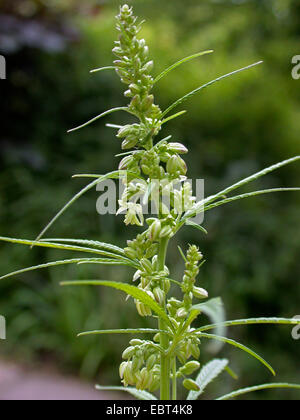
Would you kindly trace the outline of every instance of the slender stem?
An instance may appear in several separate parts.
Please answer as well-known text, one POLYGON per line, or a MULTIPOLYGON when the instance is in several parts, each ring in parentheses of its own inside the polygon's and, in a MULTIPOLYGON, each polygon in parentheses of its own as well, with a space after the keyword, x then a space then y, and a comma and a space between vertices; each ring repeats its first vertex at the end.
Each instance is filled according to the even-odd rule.
POLYGON ((173 365, 172 367, 173 371, 172 388, 172 400, 177 400, 177 387, 176 368, 176 357, 174 357, 173 361, 173 365))
MULTIPOLYGON (((160 396, 160 400, 170 400, 170 359, 168 355, 163 355, 162 353, 161 358, 161 373, 160 396)), ((158 270, 160 271, 164 270, 167 250, 168 242, 169 241, 167 238, 164 238, 160 241, 160 245, 158 257, 158 270)), ((169 346, 169 339, 168 335, 160 333, 160 344, 163 349, 167 350, 169 346)), ((159 321, 159 329, 163 330, 166 329, 165 321, 161 319, 159 321)), ((163 306, 166 307, 166 301, 163 306)))

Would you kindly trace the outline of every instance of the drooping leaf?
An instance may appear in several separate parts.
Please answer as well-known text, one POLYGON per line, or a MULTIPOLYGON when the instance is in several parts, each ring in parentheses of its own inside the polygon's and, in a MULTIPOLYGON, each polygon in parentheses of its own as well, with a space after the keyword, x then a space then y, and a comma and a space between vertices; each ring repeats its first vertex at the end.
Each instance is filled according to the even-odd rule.
POLYGON ((204 366, 199 373, 195 381, 199 387, 199 391, 190 391, 188 395, 187 400, 197 400, 202 393, 203 393, 205 389, 213 380, 217 378, 222 371, 226 368, 229 362, 227 359, 214 359, 204 366))
POLYGON ((79 334, 78 333, 78 337, 93 335, 114 334, 156 334, 161 332, 169 334, 169 333, 170 332, 158 329, 142 328, 138 328, 140 329, 124 329, 104 330, 99 330, 83 332, 79 334))
POLYGON ((184 58, 180 60, 174 64, 169 67, 161 73, 155 78, 154 83, 155 84, 159 81, 169 73, 181 65, 191 60, 210 53, 213 53, 213 50, 208 50, 206 51, 200 52, 184 58))
POLYGON ((207 230, 202 226, 189 220, 184 223, 188 226, 194 227, 195 228, 199 230, 203 233, 208 234, 207 230))
POLYGON ((274 370, 268 362, 267 362, 260 356, 252 350, 245 346, 240 343, 236 342, 235 340, 229 339, 228 338, 206 333, 200 332, 202 333, 198 333, 199 337, 220 341, 224 343, 229 344, 242 350, 249 354, 258 360, 265 366, 269 369, 274 376, 276 375, 274 370))
POLYGON ((139 400, 157 400, 157 398, 152 394, 146 391, 137 390, 137 389, 132 387, 104 386, 96 385, 96 389, 100 391, 122 391, 126 392, 130 394, 139 400))
POLYGON ((226 321, 222 323, 218 323, 201 327, 196 329, 195 332, 202 332, 206 331, 220 327, 226 327, 246 325, 269 324, 293 325, 297 325, 300 324, 300 319, 292 318, 252 318, 248 319, 245 319, 229 321, 226 321))
POLYGON ((68 133, 70 133, 81 129, 104 117, 118 111, 122 111, 129 112, 128 107, 117 107, 106 111, 93 118, 85 123, 79 126, 72 129, 68 130, 68 133))
MULTIPOLYGON (((215 324, 221 324, 225 321, 226 317, 224 306, 222 299, 220 298, 214 298, 207 301, 193 306, 193 308, 198 309, 203 313, 210 318, 211 321, 215 324)), ((213 342, 207 349, 216 354, 223 346, 221 342, 213 342)), ((215 328, 216 335, 224 336, 226 334, 226 330, 225 326, 219 325, 215 328)))
POLYGON ((97 179, 93 181, 82 189, 63 207, 47 225, 38 236, 35 241, 39 241, 44 235, 48 230, 67 209, 83 195, 88 191, 90 190, 98 184, 105 180, 114 178, 119 177, 120 171, 114 171, 102 176, 101 176, 97 179))
POLYGON ((261 61, 245 67, 229 73, 215 79, 190 92, 179 99, 175 102, 163 112, 162 117, 165 117, 171 111, 178 106, 196 94, 203 89, 213 84, 233 75, 238 73, 249 69, 262 63, 262 61, 261 61))
POLYGON ((136 299, 140 301, 149 307, 162 319, 173 329, 172 323, 170 321, 168 317, 161 307, 157 303, 154 299, 150 297, 147 293, 140 289, 132 285, 125 283, 121 283, 117 282, 109 281, 87 280, 89 281, 70 281, 61 283, 62 286, 104 286, 113 288, 122 291, 136 299))
POLYGON ((285 389, 299 389, 300 391, 300 385, 298 384, 282 383, 268 383, 270 384, 265 384, 246 388, 242 389, 240 389, 231 393, 225 395, 217 399, 218 400, 227 400, 235 398, 248 393, 259 391, 267 389, 274 389, 278 388, 285 389))

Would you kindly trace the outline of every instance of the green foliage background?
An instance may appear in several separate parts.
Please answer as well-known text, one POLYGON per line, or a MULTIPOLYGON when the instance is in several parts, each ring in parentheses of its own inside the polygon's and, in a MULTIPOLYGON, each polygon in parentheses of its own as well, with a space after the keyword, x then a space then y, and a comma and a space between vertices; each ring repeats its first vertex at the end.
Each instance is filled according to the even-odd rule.
MULTIPOLYGON (((164 132, 185 143, 191 151, 188 157, 191 178, 204 178, 207 196, 261 168, 299 153, 300 120, 299 116, 300 84, 291 77, 291 58, 299 52, 299 28, 300 8, 297 0, 200 1, 190 0, 136 0, 128 3, 136 5, 136 13, 146 20, 142 33, 151 47, 157 73, 180 58, 211 47, 216 52, 181 67, 156 87, 157 102, 164 108, 178 97, 217 76, 263 58, 264 65, 225 81, 198 95, 185 105, 189 113, 171 123, 164 132)), ((6 56, 8 65, 8 80, 1 83, 1 124, 0 223, 1 235, 33 238, 62 205, 83 185, 81 181, 69 179, 72 174, 86 172, 104 173, 116 168, 119 159, 113 157, 121 148, 113 133, 101 122, 68 136, 66 130, 109 108, 126 103, 119 80, 112 71, 90 76, 89 69, 112 63, 111 48, 115 37, 114 22, 118 1, 56 2, 23 1, 1 2, 0 17, 14 16, 21 26, 34 21, 61 38, 61 48, 49 49, 47 45, 24 45, 15 39, 15 49, 8 49, 0 29, 0 52, 6 56)), ((118 383, 118 366, 121 349, 126 346, 126 337, 76 339, 75 334, 81 330, 149 325, 149 321, 138 319, 134 306, 113 290, 61 289, 57 284, 62 280, 93 278, 129 281, 131 274, 124 269, 67 267, 33 273, 0 282, 0 313, 8 319, 8 340, 0 344, 0 353, 41 365, 56 362, 64 371, 79 372, 86 378, 100 378, 101 383, 118 383)), ((219 209, 206 216, 204 225, 208 232, 207 238, 187 227, 179 240, 183 248, 189 242, 197 243, 207 259, 200 278, 201 285, 209 290, 211 297, 221 295, 226 303, 228 319, 261 316, 292 317, 299 314, 300 239, 299 194, 289 193, 248 200, 219 209)), ((232 328, 230 336, 254 348, 276 367, 279 381, 299 382, 299 342, 292 340, 289 329, 281 326, 232 328)), ((123 245, 135 232, 124 227, 121 218, 97 216, 95 206, 97 195, 95 190, 79 201, 53 228, 50 236, 100 239, 123 245)), ((221 353, 232 360, 232 368, 239 373, 238 383, 224 376, 222 382, 210 388, 211 396, 233 389, 273 380, 256 362, 226 347, 221 353)), ((18 268, 53 260, 58 256, 55 251, 26 249, 18 246, 0 245, 0 272, 4 274, 18 268)), ((297 164, 270 175, 257 183, 257 187, 299 186, 300 170, 297 164)), ((299 398, 299 393, 291 391, 273 391, 249 396, 259 398, 299 398)), ((182 268, 174 241, 169 261, 176 277, 182 268)), ((118 123, 126 121, 126 116, 114 114, 107 122, 118 123)), ((210 357, 203 351, 203 363, 210 357)))

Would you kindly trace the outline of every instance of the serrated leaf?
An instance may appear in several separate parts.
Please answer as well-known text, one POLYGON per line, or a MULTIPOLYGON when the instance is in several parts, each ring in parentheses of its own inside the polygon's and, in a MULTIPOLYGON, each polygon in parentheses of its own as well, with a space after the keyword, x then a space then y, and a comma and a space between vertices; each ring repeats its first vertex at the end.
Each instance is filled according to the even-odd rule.
POLYGON ((154 83, 155 84, 159 81, 169 73, 181 65, 191 60, 210 53, 213 53, 213 50, 209 50, 201 52, 200 52, 184 58, 175 63, 169 67, 161 73, 155 78, 154 83))
POLYGON ((209 82, 190 92, 179 99, 163 112, 162 117, 166 116, 172 110, 196 94, 203 89, 213 84, 238 73, 249 69, 262 63, 262 61, 261 61, 259 62, 258 62, 248 66, 229 73, 215 79, 209 82))
POLYGON ((246 325, 269 324, 293 325, 297 325, 300 324, 300 319, 292 318, 251 318, 247 319, 243 319, 230 321, 226 321, 222 323, 218 324, 214 324, 201 327, 196 329, 195 332, 201 332, 206 331, 217 328, 218 327, 226 327, 246 325))
MULTIPOLYGON (((221 298, 214 298, 207 301, 193 306, 194 309, 198 309, 207 316, 209 317, 214 324, 222 324, 225 320, 226 316, 223 302, 221 298)), ((211 352, 216 353, 222 348, 222 342, 217 342, 211 344, 208 348, 211 352)), ((222 336, 226 334, 226 330, 225 326, 219 325, 215 328, 216 335, 222 336)))
POLYGON ((286 388, 291 389, 299 389, 300 391, 300 385, 298 384, 282 383, 269 383, 271 384, 266 384, 240 389, 231 393, 225 395, 217 399, 218 400, 229 400, 248 393, 269 389, 281 388, 282 389, 286 388))
POLYGON ((158 329, 142 328, 138 328, 140 329, 124 329, 104 330, 99 330, 83 332, 79 334, 78 333, 78 337, 93 335, 112 334, 156 334, 161 332, 169 334, 169 333, 170 332, 158 329))
POLYGON ((96 385, 96 389, 102 391, 122 391, 126 392, 130 394, 139 400, 157 400, 157 398, 152 394, 146 391, 142 391, 135 389, 137 388, 129 387, 107 386, 104 386, 96 385))
POLYGON ((48 230, 57 220, 69 207, 83 195, 88 191, 90 190, 98 184, 107 179, 116 178, 114 177, 119 177, 120 173, 120 171, 114 171, 102 176, 101 176, 97 179, 93 181, 82 189, 63 207, 47 225, 38 236, 35 241, 39 241, 44 235, 48 230))
POLYGON ((93 118, 85 123, 79 126, 72 129, 68 130, 68 133, 70 133, 81 129, 104 117, 118 111, 122 111, 129 112, 128 107, 117 107, 106 111, 93 118))
POLYGON ((228 338, 206 333, 200 332, 202 333, 198 333, 198 336, 201 337, 209 339, 220 341, 224 343, 229 344, 242 350, 249 354, 255 358, 259 361, 265 366, 269 369, 274 376, 276 375, 274 370, 271 365, 267 362, 260 356, 252 350, 249 348, 240 343, 236 342, 235 340, 229 339, 228 338))
POLYGON ((148 306, 162 319, 173 329, 172 323, 170 321, 168 317, 161 307, 157 303, 155 300, 150 297, 147 293, 140 289, 134 286, 124 283, 108 281, 89 280, 87 281, 74 281, 62 282, 61 285, 64 286, 104 286, 113 288, 122 291, 143 303, 148 306))
POLYGON ((226 368, 229 362, 227 359, 214 359, 204 366, 199 373, 195 381, 199 387, 199 391, 190 391, 188 395, 187 400, 197 400, 202 393, 203 393, 205 389, 213 380, 217 378, 222 371, 226 368))

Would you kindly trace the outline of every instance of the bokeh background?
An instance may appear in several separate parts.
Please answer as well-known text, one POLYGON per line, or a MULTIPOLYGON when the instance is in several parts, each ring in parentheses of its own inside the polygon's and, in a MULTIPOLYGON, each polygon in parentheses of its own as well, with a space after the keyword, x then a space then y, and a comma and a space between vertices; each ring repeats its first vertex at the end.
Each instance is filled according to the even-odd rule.
MULTIPOLYGON (((66 130, 111 107, 127 104, 118 77, 112 72, 89 75, 89 69, 112 64, 111 48, 115 38, 114 21, 120 2, 95 0, 2 0, 0 4, 0 53, 7 58, 7 81, 1 81, 0 182, 0 232, 4 236, 33 238, 64 203, 85 184, 70 178, 75 173, 104 173, 117 167, 120 144, 105 123, 125 123, 124 115, 114 115, 72 135, 66 134, 66 130)), ((156 99, 163 108, 185 93, 221 74, 262 59, 264 65, 226 80, 196 96, 185 105, 187 115, 169 124, 164 133, 173 135, 174 141, 183 141, 191 151, 187 158, 191 177, 205 178, 206 194, 211 194, 237 180, 273 163, 299 154, 300 113, 300 81, 291 79, 292 57, 300 52, 300 3, 296 0, 163 0, 137 0, 127 2, 136 6, 136 13, 146 20, 142 33, 150 46, 157 73, 180 58, 205 49, 214 49, 215 53, 190 62, 172 73, 155 88, 156 99)), ((128 281, 132 273, 120 268, 68 267, 30 273, 0 282, 0 313, 7 318, 7 340, 0 343, 1 358, 30 366, 34 370, 48 368, 104 384, 119 384, 120 351, 127 346, 128 337, 76 338, 76 332, 92 329, 151 325, 151 321, 138 319, 133 303, 125 303, 124 296, 110 290, 82 289, 61 289, 58 284, 61 280, 95 278, 128 281)), ((246 200, 217 209, 207 215, 204 224, 209 233, 206 237, 188 227, 172 245, 169 260, 175 276, 179 276, 182 269, 177 252, 177 245, 186 246, 190 241, 198 244, 208 261, 203 268, 200 279, 212 297, 222 295, 229 319, 259 316, 293 317, 300 314, 300 264, 299 260, 300 246, 299 193, 289 193, 246 200)), ((100 239, 124 246, 126 239, 136 236, 135 228, 125 229, 121 217, 96 215, 97 191, 92 191, 75 204, 52 229, 49 236, 100 239)), ((278 369, 278 381, 300 382, 299 341, 292 340, 290 327, 259 326, 230 329, 230 336, 254 348, 278 369)), ((272 381, 268 372, 253 359, 235 349, 225 347, 218 356, 227 356, 240 378, 236 381, 225 375, 207 390, 209 399, 236 388, 272 381)), ((30 249, 0 244, 0 273, 61 258, 62 254, 52 250, 30 249)), ((293 164, 252 185, 252 189, 277 186, 300 186, 300 165, 293 164)), ((254 395, 250 398, 299 399, 299 393, 291 391, 273 391, 254 395)), ((202 361, 206 362, 210 357, 203 346, 202 361)))

